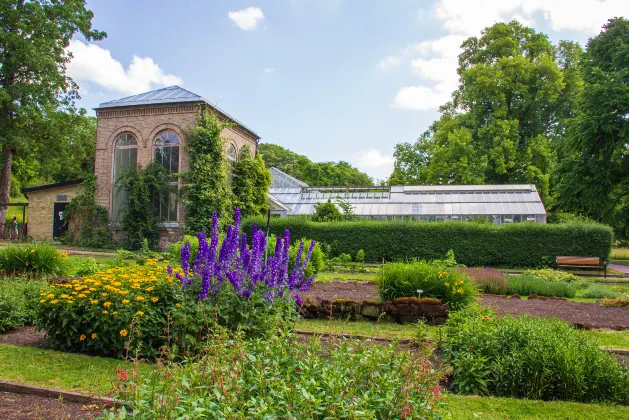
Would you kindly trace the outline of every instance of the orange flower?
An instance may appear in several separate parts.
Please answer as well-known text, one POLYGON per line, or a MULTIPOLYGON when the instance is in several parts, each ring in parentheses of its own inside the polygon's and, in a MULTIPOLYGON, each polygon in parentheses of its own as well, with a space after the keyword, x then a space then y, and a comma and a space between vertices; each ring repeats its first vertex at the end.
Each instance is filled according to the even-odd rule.
POLYGON ((126 337, 128 335, 128 331, 124 329, 120 331, 120 335, 123 337, 126 337))

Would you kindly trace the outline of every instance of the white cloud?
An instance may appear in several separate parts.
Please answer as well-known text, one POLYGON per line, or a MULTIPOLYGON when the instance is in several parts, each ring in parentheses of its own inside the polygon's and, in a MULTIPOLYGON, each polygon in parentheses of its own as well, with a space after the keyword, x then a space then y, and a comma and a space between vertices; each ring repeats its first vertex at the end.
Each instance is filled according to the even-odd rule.
POLYGON ((149 91, 156 86, 166 86, 182 84, 183 80, 179 77, 171 74, 167 74, 149 57, 142 58, 134 55, 131 63, 126 70, 119 61, 113 58, 110 51, 94 44, 86 44, 78 40, 71 40, 68 50, 72 53, 73 57, 67 68, 67 74, 76 81, 84 81, 91 82, 124 94, 136 94, 149 91))
POLYGON ((264 74, 269 74, 275 72, 275 68, 264 68, 263 71, 264 74))
POLYGON ((263 20, 264 16, 260 8, 254 7, 247 7, 249 8, 236 11, 228 11, 228 17, 233 21, 243 30, 247 31, 256 29, 258 22, 263 20))
POLYGON ((385 71, 392 69, 399 66, 401 62, 400 58, 393 56, 389 56, 384 59, 380 61, 379 66, 380 70, 385 71))
POLYGON ((448 34, 441 38, 411 45, 401 50, 400 55, 419 54, 417 58, 410 60, 411 71, 418 76, 421 81, 418 85, 401 87, 393 99, 392 107, 402 109, 422 110, 435 109, 449 100, 451 92, 456 89, 458 82, 456 71, 461 42, 471 36, 480 36, 481 30, 497 22, 506 22, 516 19, 525 25, 533 27, 544 21, 554 31, 575 31, 587 36, 595 36, 610 17, 629 15, 629 2, 625 0, 579 0, 578 3, 572 0, 439 0, 432 10, 432 17, 440 21, 443 28, 448 34))
POLYGON ((365 168, 372 168, 385 166, 394 164, 394 159, 392 156, 384 155, 379 151, 375 149, 367 149, 361 151, 356 154, 355 162, 358 167, 365 168))

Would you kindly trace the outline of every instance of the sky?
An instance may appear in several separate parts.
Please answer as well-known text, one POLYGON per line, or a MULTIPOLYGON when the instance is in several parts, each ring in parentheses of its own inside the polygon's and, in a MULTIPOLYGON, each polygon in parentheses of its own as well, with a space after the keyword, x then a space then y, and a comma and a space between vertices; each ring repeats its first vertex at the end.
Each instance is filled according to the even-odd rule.
POLYGON ((585 45, 589 37, 597 35, 608 19, 617 16, 629 17, 629 1, 625 0, 276 0, 125 0, 87 0, 88 6, 94 13, 93 26, 107 33, 107 39, 91 43, 77 35, 68 48, 74 54, 67 73, 79 84, 81 99, 77 104, 91 111, 101 103, 167 86, 178 85, 204 97, 258 133, 264 142, 278 144, 316 161, 348 161, 377 180, 387 178, 392 170, 395 143, 415 141, 439 115, 438 107, 448 101, 457 84, 457 59, 462 41, 471 36, 480 36, 482 29, 496 22, 515 19, 548 35, 554 44, 563 39, 573 40, 585 45))

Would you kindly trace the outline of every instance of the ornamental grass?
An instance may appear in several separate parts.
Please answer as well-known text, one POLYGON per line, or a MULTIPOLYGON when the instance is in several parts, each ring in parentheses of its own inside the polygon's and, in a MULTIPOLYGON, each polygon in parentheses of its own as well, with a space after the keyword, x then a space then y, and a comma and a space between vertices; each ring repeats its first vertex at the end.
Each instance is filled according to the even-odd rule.
POLYGON ((10 245, 0 248, 0 271, 10 274, 32 273, 46 275, 62 275, 67 273, 69 266, 67 262, 67 254, 58 250, 52 245, 46 243, 30 244, 10 245))

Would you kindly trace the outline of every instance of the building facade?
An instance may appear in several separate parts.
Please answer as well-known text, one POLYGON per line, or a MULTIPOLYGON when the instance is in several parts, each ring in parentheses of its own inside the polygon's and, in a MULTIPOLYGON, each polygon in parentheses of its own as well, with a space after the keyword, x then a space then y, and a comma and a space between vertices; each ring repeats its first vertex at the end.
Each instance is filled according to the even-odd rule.
MULTIPOLYGON (((221 120, 232 122, 232 126, 224 130, 221 134, 226 140, 225 151, 227 158, 234 161, 244 146, 250 146, 251 153, 255 153, 260 136, 225 112, 214 106, 202 97, 177 86, 173 86, 125 98, 103 103, 96 109, 97 119, 97 127, 95 169, 97 187, 95 198, 97 203, 108 210, 114 231, 119 233, 118 226, 125 197, 124 193, 117 184, 117 177, 125 168, 138 165, 143 167, 153 161, 159 161, 169 173, 182 173, 189 169, 188 153, 185 148, 187 130, 195 125, 200 112, 215 112, 221 120)), ((157 210, 160 220, 160 246, 165 246, 167 242, 180 238, 183 234, 184 207, 177 201, 177 193, 162 197, 157 210)))

